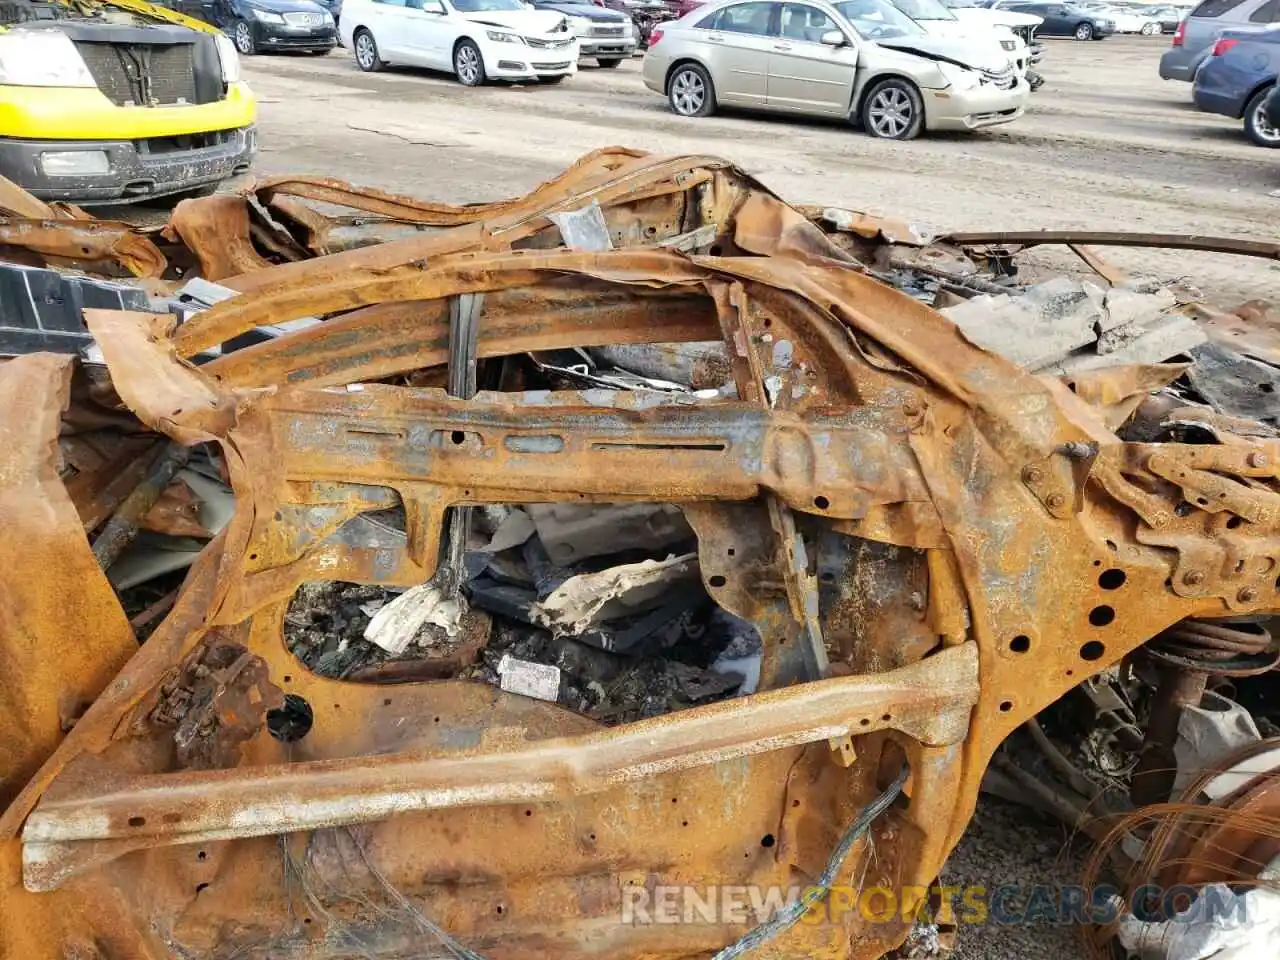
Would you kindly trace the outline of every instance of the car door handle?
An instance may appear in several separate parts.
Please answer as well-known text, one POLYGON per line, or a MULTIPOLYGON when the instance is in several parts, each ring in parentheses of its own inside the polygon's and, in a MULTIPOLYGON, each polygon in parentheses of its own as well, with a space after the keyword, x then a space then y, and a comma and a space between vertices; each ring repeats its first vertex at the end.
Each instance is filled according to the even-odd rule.
POLYGON ((776 51, 788 52, 793 49, 791 45, 787 44, 783 44, 779 43, 774 45, 773 48, 776 51))
POLYGON ((719 43, 723 43, 725 39, 721 36, 717 35, 710 35, 706 38, 708 42, 719 43))

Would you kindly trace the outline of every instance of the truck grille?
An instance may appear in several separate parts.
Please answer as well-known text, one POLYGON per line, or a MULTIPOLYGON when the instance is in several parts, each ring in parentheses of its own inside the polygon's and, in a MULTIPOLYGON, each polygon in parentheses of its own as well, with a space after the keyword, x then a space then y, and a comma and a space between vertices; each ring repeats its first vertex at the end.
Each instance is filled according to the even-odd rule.
POLYGON ((293 26, 321 26, 324 22, 324 18, 322 14, 304 13, 292 12, 283 14, 286 23, 293 26))
POLYGON ((96 84, 104 95, 118 105, 153 105, 194 104, 199 102, 192 44, 142 44, 77 41, 76 46, 96 84))
POLYGON ((569 46, 573 42, 573 38, 561 40, 554 40, 550 41, 531 37, 525 37, 524 40, 530 47, 541 49, 555 49, 569 46))
POLYGON ((593 26, 591 29, 591 35, 602 37, 622 37, 625 29, 621 26, 593 26))

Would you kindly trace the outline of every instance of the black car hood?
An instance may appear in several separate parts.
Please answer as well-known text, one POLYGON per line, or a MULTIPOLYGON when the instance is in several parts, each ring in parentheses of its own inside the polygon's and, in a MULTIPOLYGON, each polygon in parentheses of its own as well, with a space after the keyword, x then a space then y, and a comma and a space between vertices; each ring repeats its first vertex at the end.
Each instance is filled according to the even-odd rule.
POLYGON ((552 11, 568 16, 574 16, 594 21, 607 22, 622 22, 627 18, 624 14, 588 3, 577 3, 566 0, 533 0, 535 9, 552 11))
POLYGON ((322 13, 327 12, 327 8, 311 0, 248 0, 245 5, 265 11, 276 13, 300 12, 307 13, 322 13))

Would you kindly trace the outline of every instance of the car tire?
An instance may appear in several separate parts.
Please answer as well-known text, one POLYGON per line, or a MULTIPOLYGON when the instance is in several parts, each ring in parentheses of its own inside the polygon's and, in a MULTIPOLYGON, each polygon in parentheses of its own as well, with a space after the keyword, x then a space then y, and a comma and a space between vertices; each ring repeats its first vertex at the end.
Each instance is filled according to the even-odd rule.
POLYGON ((1080 41, 1088 41, 1094 39, 1094 30, 1092 24, 1086 22, 1078 24, 1073 35, 1075 40, 1080 41))
POLYGON ((916 138, 924 128, 924 104, 918 89, 909 81, 898 78, 889 78, 874 85, 864 97, 860 112, 860 119, 863 129, 870 135, 877 138, 906 141, 916 138))
POLYGON ((714 113, 716 108, 714 85, 708 72, 701 65, 694 63, 685 63, 677 67, 670 76, 667 84, 669 104, 677 115, 689 117, 706 117, 714 113))
POLYGON ((1265 101, 1273 88, 1269 87, 1257 92, 1250 100, 1244 111, 1244 125, 1245 133, 1254 144, 1266 148, 1280 148, 1280 130, 1270 126, 1264 114, 1265 101))
POLYGON ((478 87, 486 82, 486 76, 482 54, 477 45, 469 39, 463 39, 455 46, 453 56, 454 72, 461 84, 471 87, 478 87))
POLYGON ((1144 36, 1151 36, 1157 33, 1159 28, 1155 24, 1145 23, 1141 29, 1140 33, 1144 36))
POLYGON ((257 52, 256 42, 253 36, 253 28, 246 20, 238 19, 232 24, 232 41, 238 53, 243 56, 251 56, 257 52))
POLYGON ((359 69, 365 72, 379 72, 387 65, 381 58, 374 36, 366 29, 362 28, 355 31, 353 38, 353 46, 356 62, 359 69))
POLYGON ((614 69, 620 66, 623 61, 623 58, 599 58, 597 61, 599 67, 606 69, 614 69))

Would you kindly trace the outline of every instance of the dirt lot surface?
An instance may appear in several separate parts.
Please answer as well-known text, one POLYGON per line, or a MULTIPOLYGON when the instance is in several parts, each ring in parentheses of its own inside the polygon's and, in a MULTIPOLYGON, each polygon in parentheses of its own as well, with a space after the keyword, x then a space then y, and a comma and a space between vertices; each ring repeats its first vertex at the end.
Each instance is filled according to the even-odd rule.
MULTIPOLYGON (((1237 121, 1195 113, 1187 84, 1161 82, 1155 68, 1168 38, 1120 38, 1097 43, 1048 41, 1044 88, 1034 96, 1028 114, 1014 124, 971 135, 935 135, 904 144, 873 140, 841 124, 735 114, 703 119, 681 119, 642 84, 638 59, 610 72, 590 67, 560 86, 463 88, 450 78, 412 70, 362 75, 345 50, 326 57, 255 57, 245 70, 261 101, 261 173, 312 172, 455 203, 521 194, 592 148, 617 143, 669 153, 703 153, 729 158, 792 201, 815 201, 898 216, 932 230, 991 228, 1079 228, 1190 232, 1272 239, 1280 200, 1269 193, 1280 186, 1279 155, 1250 145, 1237 121)), ((988 801, 947 869, 947 882, 983 885, 1078 882, 1080 851, 1067 852, 1064 831, 1003 804, 988 801)), ((1129 270, 1193 278, 1212 300, 1224 305, 1274 293, 1277 267, 1270 262, 1197 254, 1112 251, 1107 256, 1129 270)), ((1051 926, 1011 927, 992 923, 962 930, 958 955, 966 960, 1076 960, 1084 955, 1072 928, 1051 926)))
MULTIPOLYGON (((1239 122, 1194 111, 1188 84, 1159 80, 1156 66, 1168 39, 1131 37, 1088 43, 1050 39, 1042 71, 1047 81, 1023 119, 975 134, 930 135, 908 144, 874 140, 840 123, 737 113, 696 120, 673 116, 662 97, 644 88, 637 59, 611 71, 588 66, 559 86, 494 86, 469 90, 445 75, 402 69, 363 75, 344 49, 325 57, 263 56, 248 59, 246 73, 262 102, 260 171, 326 174, 441 200, 475 201, 522 193, 592 148, 618 143, 662 152, 712 154, 734 161, 790 200, 820 202, 898 216, 930 229, 1021 228, 1082 228, 1188 232, 1270 238, 1280 200, 1268 194, 1280 186, 1279 156, 1246 141, 1239 122)), ((1196 278, 1212 299, 1225 305, 1271 292, 1273 265, 1213 255, 1114 251, 1110 258, 1130 270, 1196 278)))

